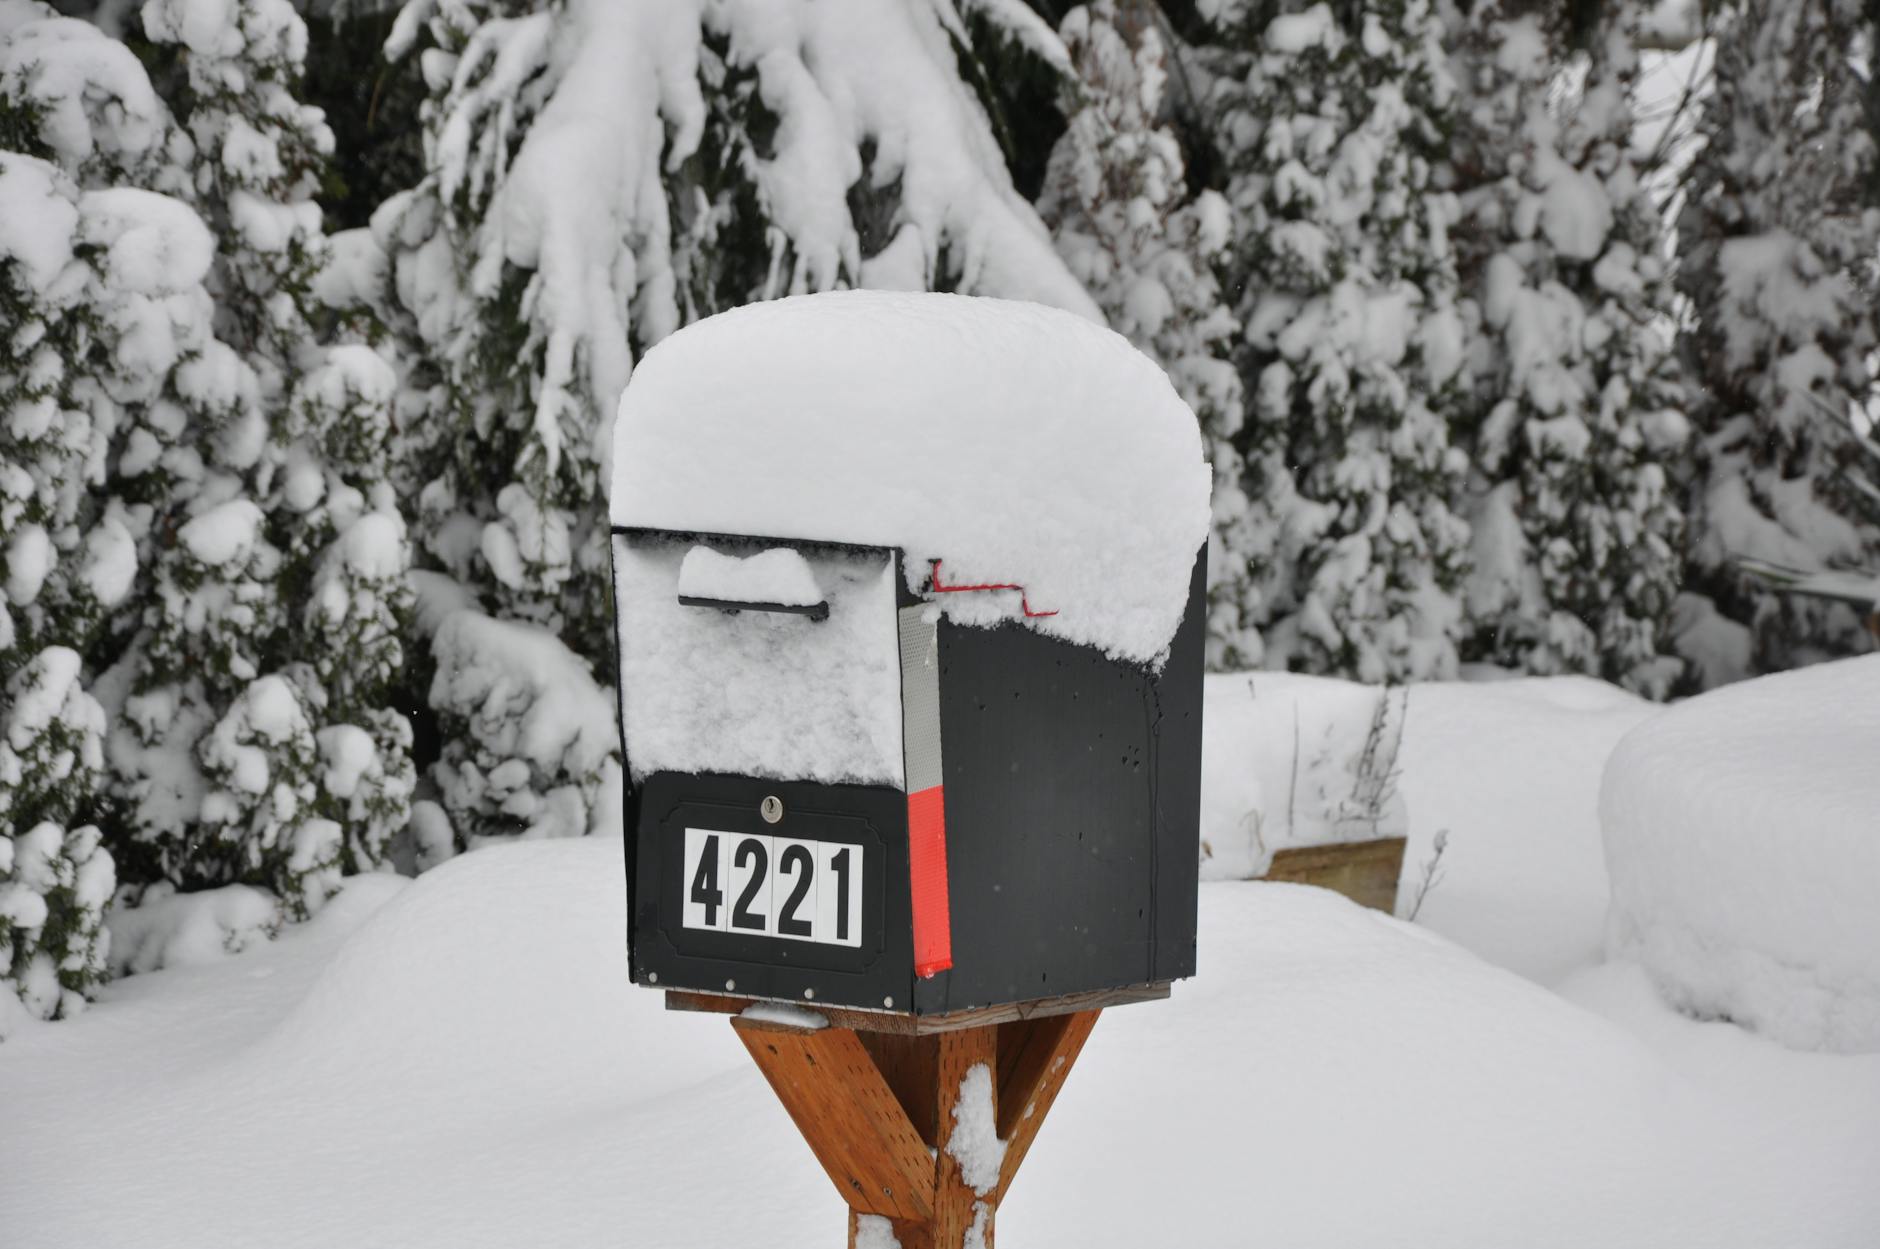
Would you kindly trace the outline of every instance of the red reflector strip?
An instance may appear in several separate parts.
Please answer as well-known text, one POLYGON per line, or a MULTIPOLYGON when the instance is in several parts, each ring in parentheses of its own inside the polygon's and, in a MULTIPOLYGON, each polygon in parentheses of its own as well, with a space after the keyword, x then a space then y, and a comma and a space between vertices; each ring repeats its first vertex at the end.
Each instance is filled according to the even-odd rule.
POLYGON ((937 785, 908 794, 908 834, 914 963, 916 975, 926 978, 952 967, 943 788, 937 785))

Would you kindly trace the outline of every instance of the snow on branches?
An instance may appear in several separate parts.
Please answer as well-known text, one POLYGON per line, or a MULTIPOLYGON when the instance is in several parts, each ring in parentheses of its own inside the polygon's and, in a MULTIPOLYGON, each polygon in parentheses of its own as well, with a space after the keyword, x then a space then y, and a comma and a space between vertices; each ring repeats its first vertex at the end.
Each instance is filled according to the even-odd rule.
POLYGON ((1582 672, 1606 677, 1655 698, 1668 695, 1682 665, 1670 655, 1670 612, 1679 581, 1683 526, 1670 471, 1688 438, 1684 389, 1670 346, 1674 314, 1661 220, 1631 150, 1637 11, 1622 5, 1568 104, 1556 103, 1560 67, 1571 61, 1561 37, 1533 16, 1511 17, 1492 5, 1470 21, 1457 62, 1465 76, 1452 155, 1456 167, 1487 178, 1462 189, 1468 224, 1459 246, 1479 321, 1473 371, 1474 399, 1455 431, 1471 457, 1469 512, 1473 530, 1466 656, 1540 673, 1582 672))
POLYGON ((314 191, 332 140, 318 111, 296 100, 306 29, 285 0, 151 0, 141 15, 154 48, 178 50, 181 125, 157 97, 136 56, 92 27, 15 4, 0 23, 0 138, 58 163, 0 156, 8 200, 32 198, 27 212, 6 215, 0 255, 32 258, 1 266, 0 287, 34 333, 13 336, 0 366, 0 400, 16 414, 0 491, 12 604, 3 650, 56 641, 75 648, 101 672, 93 684, 114 720, 105 736, 128 883, 139 889, 154 877, 194 888, 238 879, 275 889, 300 914, 324 896, 316 876, 373 866, 405 818, 413 776, 409 726, 385 705, 402 661, 397 629, 410 601, 404 528, 386 475, 393 384, 389 368, 366 348, 319 344, 310 286, 327 253, 314 191), (256 790, 253 766, 231 770, 236 745, 272 779, 256 790), (369 760, 341 728, 374 743, 369 760))
POLYGON ((81 1009, 88 989, 104 976, 109 939, 102 921, 115 884, 113 859, 101 846, 98 828, 74 822, 92 809, 102 758, 103 709, 80 685, 80 656, 65 647, 48 647, 11 675, 4 686, 0 717, 0 1039, 7 1033, 15 996, 32 1017, 52 1018, 81 1009))
POLYGON ((1873 26, 1865 7, 1851 0, 1738 0, 1720 7, 1713 86, 1698 123, 1706 142, 1695 159, 1678 227, 1682 254, 1678 282, 1691 304, 1692 321, 1682 345, 1706 399, 1694 413, 1701 441, 1700 469, 1692 485, 1691 585, 1746 631, 1737 655, 1697 654, 1715 680, 1776 669, 1861 647, 1858 615, 1845 606, 1784 594, 1746 576, 1734 561, 1745 558, 1804 571, 1875 564, 1880 558, 1880 534, 1836 474, 1843 458, 1853 454, 1853 425, 1874 384, 1871 357, 1878 342, 1871 272, 1880 238, 1880 213, 1872 199, 1876 152, 1856 50, 1872 46, 1873 26))
POLYGON ((1231 49, 1212 100, 1239 234, 1228 285, 1241 292, 1242 365, 1251 398, 1243 455, 1262 468, 1267 500, 1281 508, 1281 568, 1267 640, 1267 664, 1382 681, 1445 676, 1455 671, 1469 528, 1451 506, 1465 465, 1444 420, 1460 381, 1464 345, 1450 232, 1458 203, 1433 174, 1455 101, 1436 17, 1426 0, 1398 0, 1368 9, 1350 29, 1323 3, 1252 26, 1247 6, 1215 5, 1218 20, 1246 49, 1231 49))

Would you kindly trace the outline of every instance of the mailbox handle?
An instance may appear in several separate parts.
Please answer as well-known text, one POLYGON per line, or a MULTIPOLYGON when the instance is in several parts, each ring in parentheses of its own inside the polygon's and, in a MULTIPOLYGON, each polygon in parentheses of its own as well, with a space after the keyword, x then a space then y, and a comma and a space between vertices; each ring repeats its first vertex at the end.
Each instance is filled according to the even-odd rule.
POLYGON ((810 620, 820 622, 829 616, 829 606, 826 600, 812 604, 789 604, 735 600, 679 595, 677 600, 682 606, 708 608, 733 613, 744 611, 754 611, 807 616, 810 620))

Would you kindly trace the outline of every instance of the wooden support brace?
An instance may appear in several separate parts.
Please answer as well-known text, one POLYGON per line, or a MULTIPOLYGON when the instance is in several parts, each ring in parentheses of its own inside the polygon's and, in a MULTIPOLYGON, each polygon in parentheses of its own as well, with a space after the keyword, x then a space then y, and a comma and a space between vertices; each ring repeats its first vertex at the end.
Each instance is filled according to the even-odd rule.
POLYGON ((815 1029, 738 1017, 732 1024, 850 1207, 849 1245, 868 1246, 884 1229, 905 1249, 961 1249, 969 1243, 992 1249, 995 1214, 1101 1011, 1094 1009, 920 1035, 830 1027, 815 1029), (975 1190, 955 1153, 948 1150, 961 1119, 989 1109, 1005 1151, 995 1180, 974 1174, 985 1189, 975 1190), (970 1072, 984 1065, 992 1106, 962 1106, 970 1072), (889 1221, 886 1229, 868 1223, 878 1217, 889 1221))
POLYGON ((1006 1146, 995 1202, 1002 1201, 1101 1012, 1092 1010, 1001 1025, 999 1043, 998 1131, 1006 1146))
POLYGON ((932 1155, 853 1030, 832 1028, 810 1030, 738 1017, 732 1020, 733 1027, 851 1209, 894 1218, 925 1220, 933 1215, 934 1175, 932 1155))

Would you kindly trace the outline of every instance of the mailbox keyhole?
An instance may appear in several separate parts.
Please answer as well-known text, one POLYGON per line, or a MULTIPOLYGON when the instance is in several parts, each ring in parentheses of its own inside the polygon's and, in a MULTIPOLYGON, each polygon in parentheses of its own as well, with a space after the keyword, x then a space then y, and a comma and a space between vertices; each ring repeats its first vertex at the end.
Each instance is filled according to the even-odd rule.
POLYGON ((760 805, 760 812, 763 818, 767 823, 774 824, 781 820, 783 813, 783 806, 780 799, 774 795, 764 797, 760 805))

